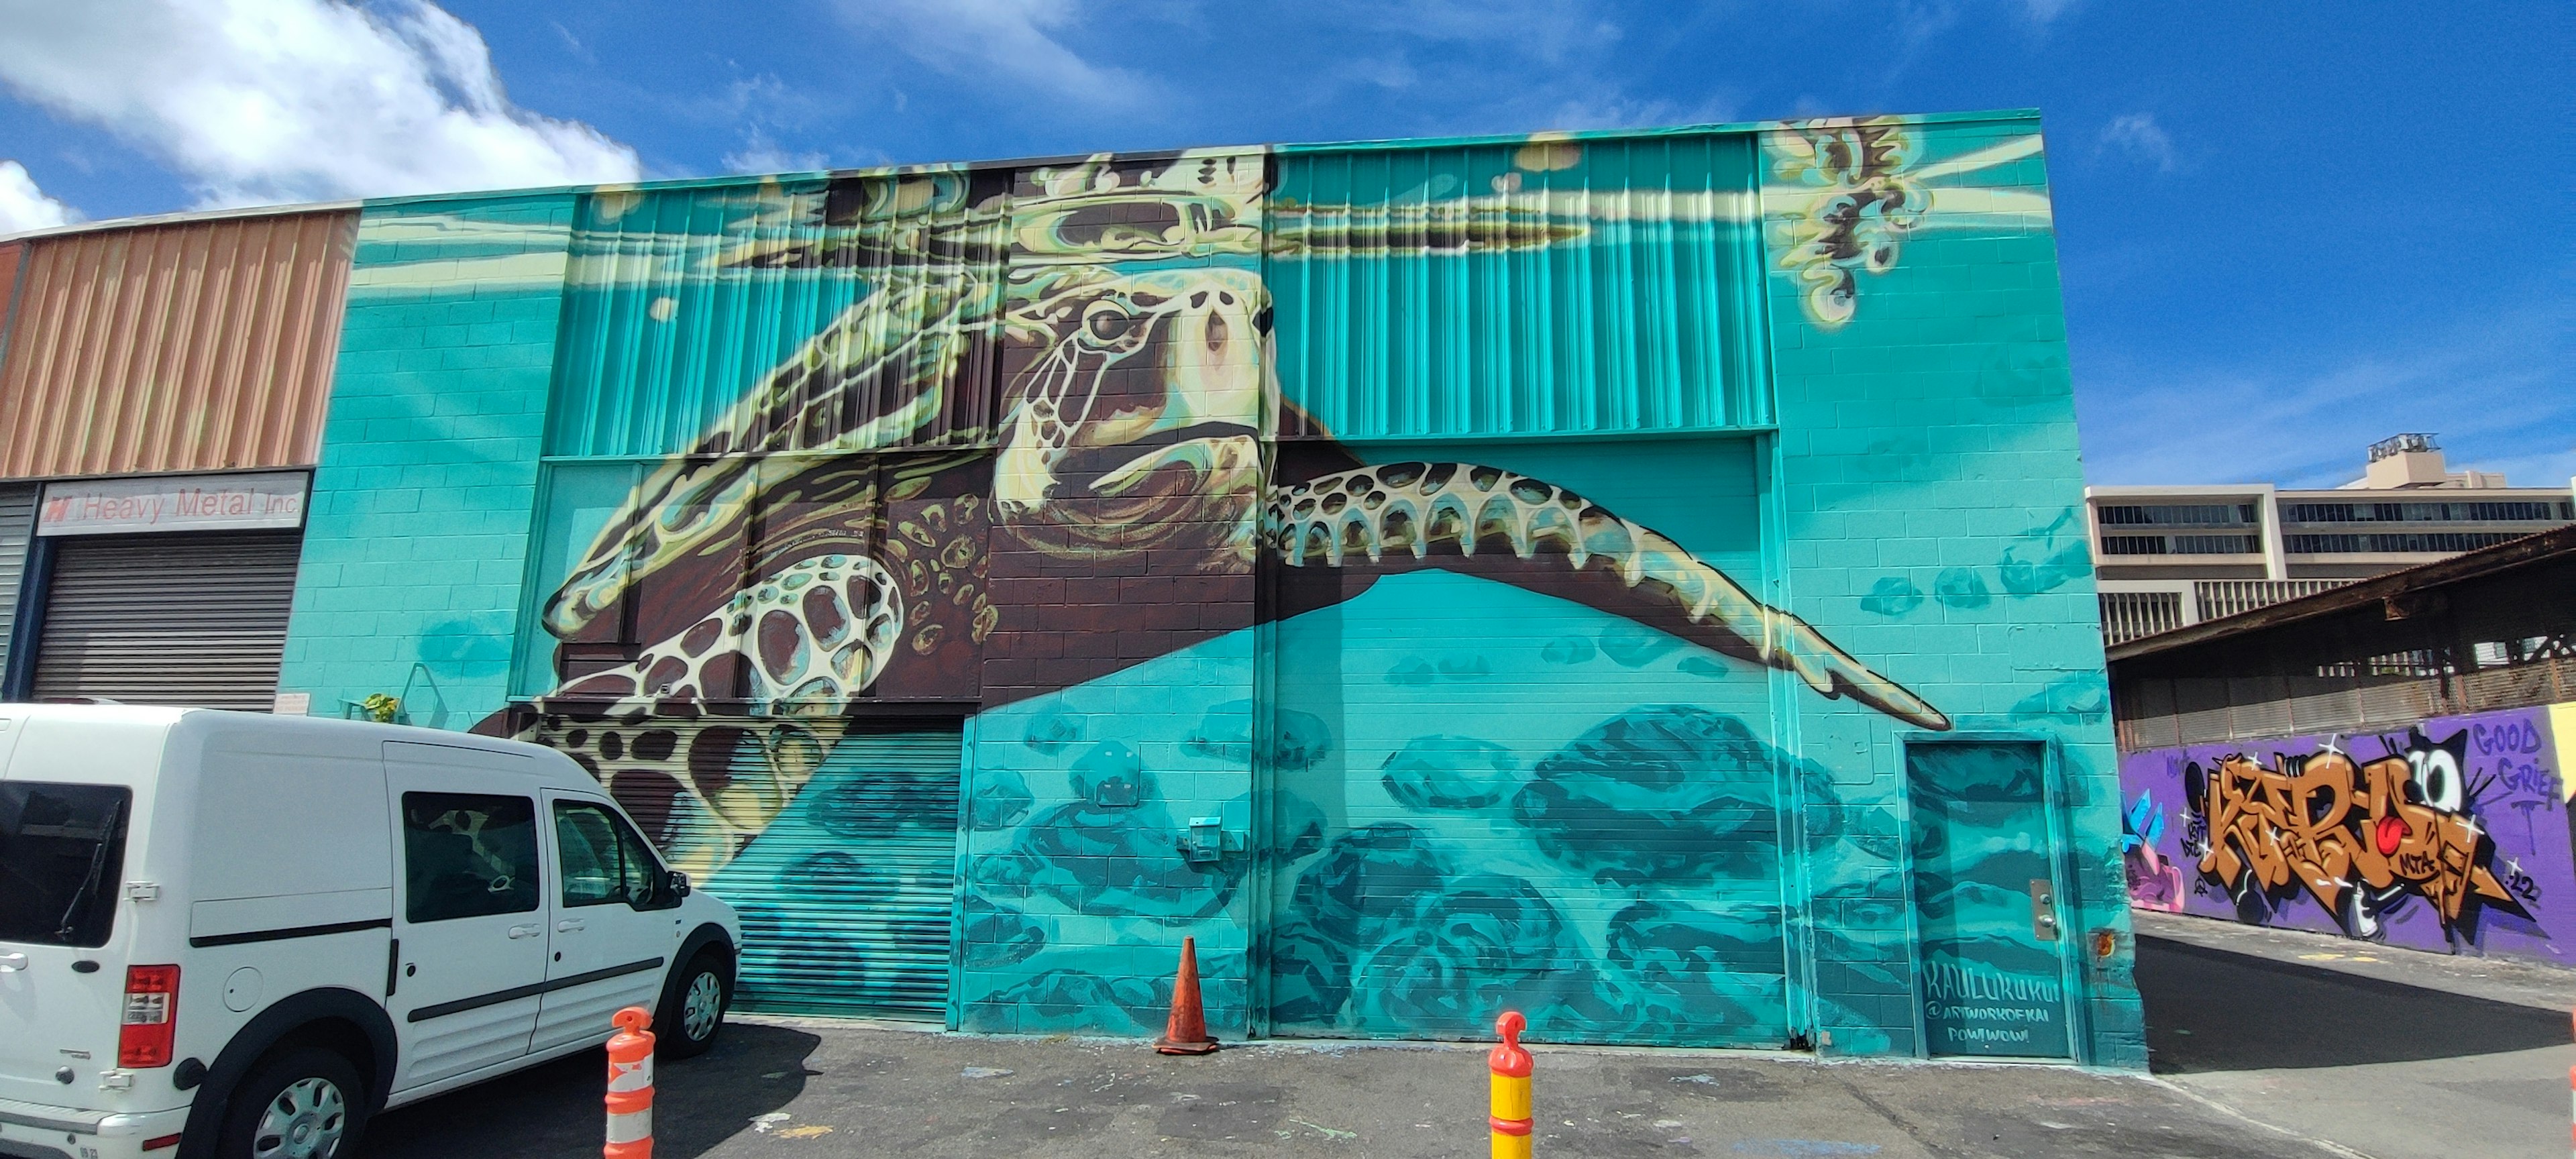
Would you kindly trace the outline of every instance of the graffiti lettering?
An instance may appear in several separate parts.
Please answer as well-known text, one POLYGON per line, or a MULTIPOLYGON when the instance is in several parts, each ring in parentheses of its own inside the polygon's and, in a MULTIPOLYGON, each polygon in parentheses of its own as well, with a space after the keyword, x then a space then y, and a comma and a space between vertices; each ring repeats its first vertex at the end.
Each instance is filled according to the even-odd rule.
POLYGON ((1927 1004, 1927 1014, 1934 1020, 1980 1020, 2046 1023, 2054 1020, 2053 1013, 2048 1008, 2034 1007, 1961 1006, 1953 1006, 1935 1002, 1927 1004))
POLYGON ((2276 768, 2265 768, 2243 754, 2229 755, 2205 770, 2195 761, 2183 770, 2193 809, 2206 821, 2209 837, 2197 865, 2204 878, 2226 889, 2242 906, 2257 895, 2277 902, 2302 888, 2333 913, 2352 936, 2375 936, 2383 913, 2411 893, 2429 901, 2447 931, 2463 925, 2483 902, 2528 917, 2521 903, 2490 867, 2494 845, 2476 816, 2462 768, 2469 735, 2464 731, 2437 745, 2417 732, 2367 764, 2333 748, 2305 757, 2275 756, 2276 768))
POLYGON ((2549 769, 2535 762, 2515 760, 2508 756, 2499 758, 2495 765, 2496 778, 2505 789, 2538 797, 2546 801, 2555 799, 2557 787, 2556 778, 2549 769))
POLYGON ((2524 754, 2536 754, 2541 751, 2542 742, 2537 730, 2528 720, 2508 720, 2492 725, 2483 723, 2473 724, 2469 730, 2481 755, 2492 755, 2501 753, 2524 754))
POLYGON ((2059 982, 2047 979, 2014 976, 1969 965, 1935 962, 1928 965, 1925 974, 1926 992, 1941 1001, 1984 1000, 2055 1002, 2063 1000, 2059 982))

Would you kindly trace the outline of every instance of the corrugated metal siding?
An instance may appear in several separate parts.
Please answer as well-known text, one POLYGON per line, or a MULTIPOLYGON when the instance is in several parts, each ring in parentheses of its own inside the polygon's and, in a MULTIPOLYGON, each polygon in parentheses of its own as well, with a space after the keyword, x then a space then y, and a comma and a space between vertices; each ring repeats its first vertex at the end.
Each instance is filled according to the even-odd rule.
POLYGON ((325 413, 344 303, 356 213, 332 212, 252 217, 72 234, 28 243, 0 384, 0 478, 312 465, 325 413))
POLYGON ((4 358, 7 349, 14 302, 25 250, 25 243, 0 243, 0 358, 4 358))
MULTIPOLYGON (((746 933, 738 980, 738 1004, 745 1010, 882 1016, 944 1021, 951 968, 961 733, 948 730, 848 736, 837 745, 788 809, 707 884, 710 890, 741 910, 746 933)), ((757 752, 744 753, 743 784, 768 773, 757 752)))
POLYGON ((127 703, 270 711, 273 706, 299 558, 301 532, 262 531, 139 536, 70 537, 57 542, 33 684, 35 697, 101 697, 127 703))
POLYGON ((5 671, 32 527, 37 487, 0 485, 0 671, 5 671))
POLYGON ((597 193, 584 198, 574 243, 547 453, 562 456, 650 456, 698 450, 804 450, 850 429, 849 417, 892 414, 926 378, 914 370, 925 347, 903 340, 931 333, 955 344, 943 370, 927 377, 941 393, 929 419, 866 446, 920 446, 974 441, 990 425, 996 372, 990 335, 1003 267, 1006 196, 960 173, 597 193), (701 442, 725 423, 728 407, 766 384, 782 403, 765 408, 774 416, 805 420, 736 431, 719 447, 701 442), (883 354, 771 378, 826 333, 836 356, 862 350, 883 354))
POLYGON ((1283 396, 1313 417, 1322 430, 1283 421, 1281 437, 1365 438, 1631 432, 1759 426, 1771 421, 1758 292, 1763 262, 1755 214, 1756 150, 1746 134, 1715 134, 1626 141, 1536 141, 1515 145, 1282 154, 1272 198, 1268 280, 1276 302, 1278 360, 1283 396))

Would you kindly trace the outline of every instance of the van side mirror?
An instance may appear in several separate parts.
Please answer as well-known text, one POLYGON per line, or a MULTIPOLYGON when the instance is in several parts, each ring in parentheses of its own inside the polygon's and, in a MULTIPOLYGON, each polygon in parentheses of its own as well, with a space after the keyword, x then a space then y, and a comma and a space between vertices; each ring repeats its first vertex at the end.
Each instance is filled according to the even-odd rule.
POLYGON ((670 893, 676 897, 685 898, 691 893, 692 887, 689 877, 684 871, 669 870, 666 880, 666 884, 670 893))

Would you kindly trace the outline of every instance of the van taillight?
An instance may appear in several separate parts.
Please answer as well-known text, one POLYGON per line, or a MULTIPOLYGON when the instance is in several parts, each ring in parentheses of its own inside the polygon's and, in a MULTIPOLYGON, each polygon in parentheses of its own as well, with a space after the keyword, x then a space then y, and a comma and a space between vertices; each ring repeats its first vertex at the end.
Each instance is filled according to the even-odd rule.
POLYGON ((117 1065, 126 1068, 152 1068, 168 1065, 172 1060, 180 968, 175 965, 129 966, 127 976, 117 1065))

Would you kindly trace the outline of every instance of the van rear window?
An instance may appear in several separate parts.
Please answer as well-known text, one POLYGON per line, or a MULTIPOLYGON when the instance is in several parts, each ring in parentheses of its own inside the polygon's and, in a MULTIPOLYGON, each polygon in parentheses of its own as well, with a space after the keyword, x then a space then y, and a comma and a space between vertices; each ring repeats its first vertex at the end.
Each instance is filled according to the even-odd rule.
POLYGON ((132 793, 121 787, 0 780, 0 942, 96 947, 105 945, 114 921, 132 793))

